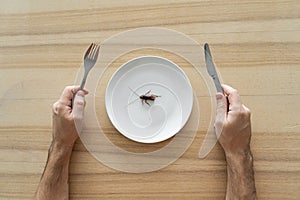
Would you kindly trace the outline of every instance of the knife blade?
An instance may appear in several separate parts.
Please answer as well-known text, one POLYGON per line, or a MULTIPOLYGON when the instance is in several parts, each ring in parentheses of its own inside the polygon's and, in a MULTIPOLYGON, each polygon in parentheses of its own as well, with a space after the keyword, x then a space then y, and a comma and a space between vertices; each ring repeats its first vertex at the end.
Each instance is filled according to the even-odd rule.
POLYGON ((215 66, 213 62, 209 46, 207 43, 205 43, 204 48, 205 56, 206 66, 208 73, 212 78, 216 87, 217 91, 224 94, 224 92, 221 86, 220 80, 219 80, 217 72, 215 68, 215 66))

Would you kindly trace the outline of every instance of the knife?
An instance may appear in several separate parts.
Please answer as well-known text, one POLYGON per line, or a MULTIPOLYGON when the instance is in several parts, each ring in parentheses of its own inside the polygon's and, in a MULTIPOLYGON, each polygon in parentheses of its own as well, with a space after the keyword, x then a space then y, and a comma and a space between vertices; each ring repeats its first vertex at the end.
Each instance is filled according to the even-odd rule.
POLYGON ((224 94, 224 92, 221 86, 221 84, 219 80, 218 75, 216 71, 215 66, 213 62, 209 46, 206 42, 204 46, 205 56, 206 66, 208 73, 212 78, 216 87, 217 91, 224 94))
MULTIPOLYGON (((206 66, 208 73, 212 78, 216 87, 217 91, 218 92, 222 93, 225 95, 220 83, 217 72, 216 71, 215 66, 212 59, 211 53, 209 47, 210 46, 206 43, 204 46, 204 50, 205 56, 206 66)), ((218 141, 218 138, 216 138, 215 128, 210 126, 210 128, 207 133, 200 149, 199 154, 199 158, 203 159, 204 158, 206 157, 218 141)), ((229 105, 228 98, 226 96, 227 100, 227 105, 229 105)), ((227 108, 227 113, 228 111, 229 106, 227 108)))

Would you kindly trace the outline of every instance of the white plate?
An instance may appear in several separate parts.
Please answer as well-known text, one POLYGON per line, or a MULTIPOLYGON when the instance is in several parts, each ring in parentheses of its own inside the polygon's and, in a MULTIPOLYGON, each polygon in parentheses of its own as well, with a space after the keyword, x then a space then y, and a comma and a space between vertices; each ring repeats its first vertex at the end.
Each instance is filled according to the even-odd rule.
POLYGON ((191 85, 185 73, 174 63, 164 58, 155 56, 143 56, 131 60, 124 64, 114 73, 109 82, 106 91, 105 101, 107 114, 112 123, 117 130, 126 137, 137 142, 150 143, 161 142, 175 135, 186 123, 191 113, 193 102, 193 93, 191 85), (138 95, 142 95, 151 90, 149 94, 160 95, 153 102, 149 101, 150 106, 140 100, 138 95))

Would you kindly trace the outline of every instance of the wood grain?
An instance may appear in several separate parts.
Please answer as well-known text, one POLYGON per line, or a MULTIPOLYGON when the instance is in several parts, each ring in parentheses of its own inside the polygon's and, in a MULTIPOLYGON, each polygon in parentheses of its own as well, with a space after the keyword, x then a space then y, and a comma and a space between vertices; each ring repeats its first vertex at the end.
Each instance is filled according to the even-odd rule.
MULTIPOLYGON (((207 42, 211 45, 212 54, 224 81, 238 89, 244 103, 251 109, 253 129, 252 143, 257 191, 259 199, 300 199, 300 128, 299 119, 300 105, 299 100, 300 94, 300 3, 296 0, 242 1, 190 1, 186 0, 168 1, 132 1, 84 1, 62 2, 57 0, 46 3, 34 0, 20 1, 0 1, 0 150, 0 199, 32 199, 45 164, 47 156, 47 151, 51 141, 51 108, 65 86, 73 84, 82 60, 82 56, 89 43, 103 41, 114 34, 134 28, 156 26, 177 30, 189 36, 200 44, 207 42)), ((226 165, 222 150, 218 144, 205 160, 198 160, 197 155, 205 134, 205 128, 209 121, 209 110, 202 106, 204 117, 200 128, 192 144, 182 157, 167 167, 158 171, 144 174, 131 174, 119 172, 102 165, 86 150, 80 140, 76 143, 70 166, 70 199, 223 199, 225 195, 226 181, 226 165)), ((113 137, 112 140, 119 145, 127 145, 123 138, 113 137)), ((205 95, 197 94, 198 101, 204 102, 205 95)), ((184 61, 174 57, 174 60, 184 66, 184 61)), ((196 85, 196 77, 191 77, 192 84, 196 85)), ((137 150, 143 147, 136 145, 137 150)), ((124 61, 120 60, 116 67, 124 61)), ((186 68, 187 73, 193 73, 186 68)), ((107 81, 110 76, 106 75, 107 81)))

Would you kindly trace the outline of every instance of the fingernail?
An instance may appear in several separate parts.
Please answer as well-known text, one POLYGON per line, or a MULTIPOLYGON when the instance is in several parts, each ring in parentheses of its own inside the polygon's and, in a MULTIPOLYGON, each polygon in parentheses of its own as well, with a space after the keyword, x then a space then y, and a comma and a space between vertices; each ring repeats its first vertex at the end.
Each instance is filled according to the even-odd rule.
POLYGON ((217 93, 216 95, 216 99, 219 100, 223 99, 223 95, 221 93, 217 93))
POLYGON ((85 94, 84 91, 80 90, 75 94, 82 97, 84 97, 85 94))

